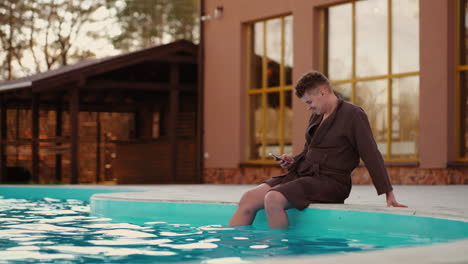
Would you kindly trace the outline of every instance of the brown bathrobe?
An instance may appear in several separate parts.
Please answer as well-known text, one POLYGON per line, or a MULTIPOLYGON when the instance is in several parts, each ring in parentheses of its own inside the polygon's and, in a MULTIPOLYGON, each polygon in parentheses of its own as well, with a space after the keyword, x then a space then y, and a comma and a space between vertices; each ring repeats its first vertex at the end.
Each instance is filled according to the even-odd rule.
POLYGON ((318 127, 324 116, 313 114, 306 130, 306 141, 303 151, 298 155, 294 157, 295 162, 285 175, 276 176, 264 182, 273 187, 272 190, 278 191, 284 195, 291 205, 300 210, 305 209, 311 203, 343 203, 350 193, 351 189, 351 173, 359 164, 361 158, 364 162, 372 179, 378 195, 391 191, 392 187, 386 170, 382 156, 376 145, 366 113, 359 107, 340 99, 337 106, 331 115, 318 127), (283 185, 274 187, 279 184, 283 185))

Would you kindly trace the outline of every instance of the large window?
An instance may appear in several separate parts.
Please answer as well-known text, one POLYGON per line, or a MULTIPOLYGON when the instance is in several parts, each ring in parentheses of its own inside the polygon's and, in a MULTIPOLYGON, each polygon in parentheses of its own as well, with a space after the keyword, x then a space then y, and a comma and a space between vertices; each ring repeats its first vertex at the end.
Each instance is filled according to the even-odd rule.
POLYGON ((248 108, 247 140, 248 162, 268 163, 272 161, 267 154, 271 152, 279 155, 283 153, 291 154, 292 150, 292 70, 293 63, 292 26, 292 16, 283 16, 250 24, 247 29, 247 86, 248 108))
POLYGON ((468 161, 468 83, 468 51, 467 53, 468 45, 468 0, 458 0, 457 10, 458 18, 458 50, 459 50, 457 58, 457 86, 456 93, 457 107, 456 130, 457 134, 456 139, 456 154, 457 160, 464 161, 468 161))
POLYGON ((323 24, 324 22, 323 41, 324 54, 323 63, 323 70, 330 79, 336 91, 340 93, 344 99, 362 107, 367 113, 379 149, 387 162, 412 161, 417 161, 418 156, 419 96, 419 0, 360 0, 332 6, 324 9, 323 24))

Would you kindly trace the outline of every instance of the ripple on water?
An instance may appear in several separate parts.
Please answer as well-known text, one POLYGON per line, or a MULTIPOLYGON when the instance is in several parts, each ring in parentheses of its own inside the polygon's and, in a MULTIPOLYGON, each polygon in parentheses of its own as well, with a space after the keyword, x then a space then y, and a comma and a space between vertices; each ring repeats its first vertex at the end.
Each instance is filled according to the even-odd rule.
POLYGON ((54 242, 46 241, 34 241, 32 242, 21 242, 20 245, 28 246, 31 245, 50 245, 55 244, 54 242))
POLYGON ((103 234, 109 236, 123 237, 132 238, 148 238, 157 237, 156 235, 148 233, 133 230, 123 229, 113 229, 111 230, 102 230, 96 231, 93 233, 99 234, 103 234))
POLYGON ((148 225, 154 225, 161 224, 165 224, 168 222, 146 222, 143 224, 148 225))
POLYGON ((102 229, 140 229, 151 228, 149 227, 144 227, 136 225, 125 223, 103 223, 99 224, 95 224, 83 226, 87 228, 102 229))
POLYGON ((204 226, 196 228, 199 230, 210 231, 217 231, 230 230, 234 230, 234 228, 230 227, 224 227, 220 225, 211 225, 207 226, 204 226))
POLYGON ((41 223, 59 223, 72 222, 80 220, 90 219, 92 217, 82 216, 77 215, 75 216, 64 216, 48 219, 39 219, 38 221, 41 223))
POLYGON ((163 247, 167 247, 175 249, 211 249, 216 248, 219 246, 217 244, 211 243, 202 242, 198 242, 196 243, 177 244, 162 244, 159 246, 163 247))
POLYGON ((84 228, 71 227, 67 227, 55 225, 47 224, 21 224, 19 225, 10 225, 5 227, 10 228, 15 228, 20 229, 35 230, 53 232, 68 232, 73 231, 84 232, 89 230, 84 228))
POLYGON ((12 247, 7 249, 7 250, 12 251, 30 251, 39 250, 40 248, 41 247, 33 246, 20 246, 16 247, 12 247))
POLYGON ((250 248, 255 249, 265 249, 269 247, 268 245, 251 245, 250 248))
POLYGON ((61 259, 59 260, 67 259, 71 259, 75 258, 75 256, 71 254, 52 254, 42 253, 35 251, 10 251, 6 251, 0 252, 0 260, 23 260, 27 259, 44 260, 48 260, 46 261, 61 259))
POLYGON ((203 234, 203 232, 199 231, 200 232, 186 233, 180 233, 164 231, 159 233, 162 236, 186 236, 190 235, 203 234))
POLYGON ((95 245, 107 246, 124 245, 158 245, 172 242, 172 240, 168 239, 155 239, 151 240, 135 239, 121 239, 107 240, 101 239, 103 240, 89 240, 88 242, 95 245))
POLYGON ((252 263, 254 262, 243 260, 239 257, 225 257, 223 258, 216 258, 202 261, 201 264, 247 264, 252 263))
POLYGON ((78 212, 71 210, 66 210, 48 209, 43 209, 41 208, 33 209, 34 208, 30 209, 35 211, 30 212, 26 212, 26 213, 31 214, 43 215, 47 216, 62 215, 78 214, 78 212))
POLYGON ((233 239, 238 240, 247 240, 250 238, 246 237, 233 237, 233 239))
POLYGON ((107 256, 122 256, 138 254, 139 255, 162 256, 170 256, 178 254, 170 251, 156 251, 136 249, 127 248, 105 247, 87 246, 89 247, 83 246, 48 246, 47 249, 49 249, 67 253, 82 254, 92 255, 99 254, 103 254, 107 256))
POLYGON ((42 199, 45 200, 47 202, 60 202, 60 200, 59 199, 55 199, 46 197, 42 199))
POLYGON ((30 241, 42 239, 48 238, 48 236, 42 235, 36 236, 32 236, 29 234, 28 236, 22 237, 15 237, 11 238, 11 240, 16 241, 30 241))

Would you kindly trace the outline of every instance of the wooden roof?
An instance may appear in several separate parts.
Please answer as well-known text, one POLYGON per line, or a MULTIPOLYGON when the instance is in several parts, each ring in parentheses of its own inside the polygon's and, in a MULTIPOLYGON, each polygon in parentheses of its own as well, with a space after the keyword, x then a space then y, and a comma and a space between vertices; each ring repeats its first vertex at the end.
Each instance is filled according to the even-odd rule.
POLYGON ((38 92, 44 89, 61 87, 67 89, 69 82, 79 82, 91 77, 118 69, 141 63, 147 61, 156 61, 187 62, 196 63, 197 51, 197 45, 185 40, 181 40, 165 45, 157 46, 137 51, 115 56, 98 59, 84 60, 78 63, 45 72, 14 80, 0 82, 0 93, 21 89, 32 89, 33 92, 38 92))

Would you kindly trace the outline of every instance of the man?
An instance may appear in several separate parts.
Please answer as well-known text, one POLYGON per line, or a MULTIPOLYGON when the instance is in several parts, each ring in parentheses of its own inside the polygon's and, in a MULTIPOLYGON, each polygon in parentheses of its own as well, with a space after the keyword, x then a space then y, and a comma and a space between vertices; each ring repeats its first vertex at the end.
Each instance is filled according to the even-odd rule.
POLYGON ((408 207, 397 202, 381 155, 374 140, 367 116, 361 108, 342 100, 336 96, 328 80, 322 73, 314 71, 305 74, 296 84, 295 93, 306 105, 308 110, 313 112, 306 130, 306 141, 303 151, 294 158, 284 154, 280 157, 286 161, 279 161, 282 168, 289 169, 287 174, 271 178, 243 195, 229 225, 251 225, 258 210, 265 208, 270 228, 278 228, 288 226, 288 218, 285 210, 290 208, 305 209, 311 203, 343 203, 351 191, 351 173, 359 164, 361 158, 364 162, 370 174, 378 195, 386 194, 387 206, 402 207, 408 207))

